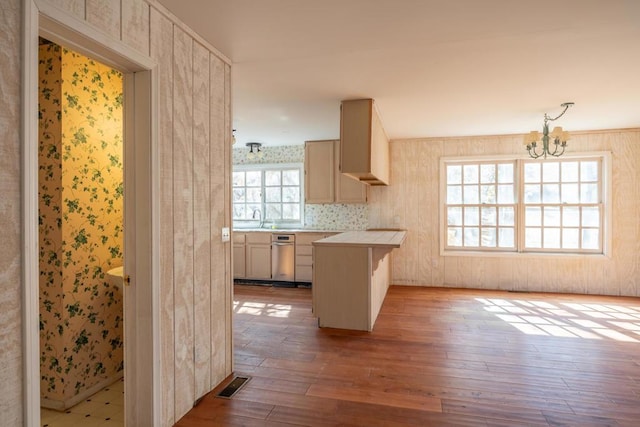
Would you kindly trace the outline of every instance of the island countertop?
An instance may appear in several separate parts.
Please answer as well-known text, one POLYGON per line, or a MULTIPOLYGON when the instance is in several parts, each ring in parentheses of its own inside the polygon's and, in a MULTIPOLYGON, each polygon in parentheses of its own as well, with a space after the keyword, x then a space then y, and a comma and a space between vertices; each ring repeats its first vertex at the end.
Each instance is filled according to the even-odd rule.
POLYGON ((374 247, 399 248, 406 238, 406 231, 396 230, 390 231, 384 230, 372 230, 368 231, 351 231, 345 232, 312 242, 314 246, 347 246, 374 247))

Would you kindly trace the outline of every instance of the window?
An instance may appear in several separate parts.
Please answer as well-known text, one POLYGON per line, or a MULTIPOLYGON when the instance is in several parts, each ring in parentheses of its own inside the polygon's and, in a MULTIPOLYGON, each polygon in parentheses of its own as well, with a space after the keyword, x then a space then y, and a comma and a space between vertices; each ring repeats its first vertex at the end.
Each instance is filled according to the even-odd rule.
POLYGON ((603 206, 601 195, 601 159, 596 159, 553 162, 524 162, 524 204, 525 208, 524 223, 525 231, 524 248, 528 250, 546 250, 580 252, 602 252, 602 222, 603 206))
POLYGON ((300 225, 302 216, 302 202, 303 198, 301 182, 302 176, 302 165, 248 165, 241 167, 235 167, 233 174, 233 221, 258 221, 292 225, 300 225))
POLYGON ((605 167, 607 156, 602 154, 577 158, 547 159, 543 161, 530 159, 468 160, 442 159, 443 172, 443 250, 449 251, 604 253, 605 241, 605 167))
POLYGON ((504 249, 515 250, 515 198, 514 161, 508 162, 493 162, 448 164, 446 173, 447 181, 447 246, 463 248, 504 249))

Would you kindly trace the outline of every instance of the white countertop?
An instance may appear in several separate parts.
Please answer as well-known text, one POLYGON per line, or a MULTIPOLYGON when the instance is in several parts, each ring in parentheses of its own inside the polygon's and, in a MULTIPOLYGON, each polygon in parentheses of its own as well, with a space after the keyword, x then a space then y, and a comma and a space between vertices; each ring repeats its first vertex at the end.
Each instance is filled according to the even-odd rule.
POLYGON ((274 228, 276 229, 268 228, 234 228, 233 231, 237 233, 256 232, 281 233, 281 234, 292 233, 342 233, 345 231, 339 230, 311 229, 289 228, 274 228))
POLYGON ((351 246, 374 247, 378 247, 399 248, 406 238, 406 231, 395 230, 393 231, 353 231, 345 232, 313 242, 313 246, 351 246))

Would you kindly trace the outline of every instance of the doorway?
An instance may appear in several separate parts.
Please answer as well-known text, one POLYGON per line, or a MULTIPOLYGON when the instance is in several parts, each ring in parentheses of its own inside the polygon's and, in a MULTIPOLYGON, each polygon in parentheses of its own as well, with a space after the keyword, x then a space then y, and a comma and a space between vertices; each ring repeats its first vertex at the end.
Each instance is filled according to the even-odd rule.
POLYGON ((124 423, 123 374, 123 280, 122 273, 124 240, 123 215, 123 75, 116 70, 90 58, 41 38, 39 42, 39 183, 40 305, 40 336, 41 420, 51 427, 75 424, 86 420, 124 423))
POLYGON ((38 93, 38 35, 101 62, 122 72, 124 77, 124 186, 127 190, 124 197, 127 208, 124 217, 124 228, 128 230, 124 244, 124 272, 131 277, 130 284, 122 289, 126 300, 124 317, 131 320, 124 323, 124 334, 128 343, 124 348, 124 364, 127 370, 124 387, 127 397, 124 407, 126 425, 150 426, 159 424, 160 402, 158 389, 161 385, 159 374, 159 320, 158 295, 154 288, 158 275, 158 243, 151 239, 157 229, 156 218, 152 213, 157 211, 157 200, 152 183, 157 181, 157 157, 155 139, 157 125, 152 101, 155 97, 155 74, 153 61, 116 42, 105 41, 103 35, 85 24, 47 7, 41 8, 30 0, 23 3, 24 18, 23 111, 23 196, 24 249, 23 286, 24 370, 23 374, 25 395, 24 424, 28 426, 40 426, 39 296, 38 291, 39 265, 38 242, 38 93))

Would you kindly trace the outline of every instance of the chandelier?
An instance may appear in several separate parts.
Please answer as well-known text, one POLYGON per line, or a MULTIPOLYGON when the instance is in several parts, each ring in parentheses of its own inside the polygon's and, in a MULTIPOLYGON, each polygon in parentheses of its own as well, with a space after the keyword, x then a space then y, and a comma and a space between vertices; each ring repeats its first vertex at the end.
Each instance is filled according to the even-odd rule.
POLYGON ((565 131, 559 126, 554 128, 550 134, 548 122, 557 120, 564 115, 568 108, 575 104, 572 102, 566 102, 560 105, 565 108, 557 117, 551 118, 545 112, 544 120, 542 137, 538 131, 533 131, 525 135, 524 139, 524 143, 531 158, 537 158, 542 157, 547 158, 548 155, 558 157, 564 153, 569 137, 569 132, 565 131), (542 149, 539 153, 538 147, 541 142, 542 149), (553 151, 550 145, 551 140, 553 143, 553 151))

